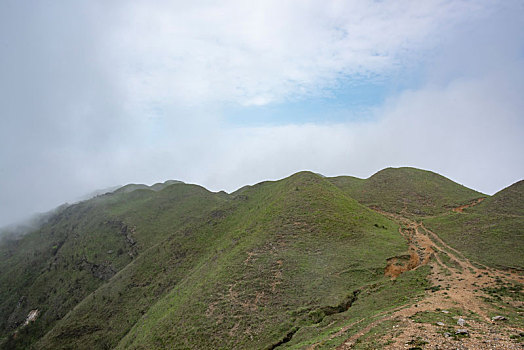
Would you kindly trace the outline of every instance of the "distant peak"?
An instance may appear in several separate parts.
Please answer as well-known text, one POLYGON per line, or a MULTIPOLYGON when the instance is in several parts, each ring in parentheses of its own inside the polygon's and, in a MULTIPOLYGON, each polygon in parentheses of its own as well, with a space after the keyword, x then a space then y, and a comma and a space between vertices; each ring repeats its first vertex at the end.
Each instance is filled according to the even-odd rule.
POLYGON ((128 184, 117 189, 114 193, 127 193, 132 192, 138 189, 156 191, 154 192, 160 191, 169 186, 177 184, 184 184, 184 182, 177 180, 168 180, 162 183, 156 183, 150 186, 143 184, 128 184))

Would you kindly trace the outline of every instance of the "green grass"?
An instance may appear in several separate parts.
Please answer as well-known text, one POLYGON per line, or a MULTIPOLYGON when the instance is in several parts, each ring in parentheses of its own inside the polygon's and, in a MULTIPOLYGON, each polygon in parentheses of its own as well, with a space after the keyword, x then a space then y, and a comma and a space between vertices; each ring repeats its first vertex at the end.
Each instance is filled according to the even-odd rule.
POLYGON ((0 318, 0 335, 7 337, 23 322, 30 310, 37 309, 41 312, 37 321, 9 342, 9 348, 25 349, 42 336, 59 320, 91 293, 104 285, 111 277, 130 263, 139 254, 177 230, 200 218, 205 212, 210 212, 224 200, 201 187, 177 184, 167 187, 162 191, 140 190, 128 193, 116 193, 102 196, 64 208, 39 229, 20 238, 4 240, 0 246, 0 314, 5 316, 0 318), (128 241, 123 231, 125 226, 132 233, 133 245, 128 241))
POLYGON ((398 233, 394 223, 362 206, 320 176, 309 173, 300 173, 279 182, 269 182, 245 189, 240 193, 248 198, 239 209, 214 228, 221 234, 213 244, 213 250, 169 293, 151 308, 119 344, 119 348, 163 348, 169 346, 199 348, 266 348, 278 342, 299 327, 320 321, 330 314, 359 287, 382 278, 386 257, 406 251, 405 243, 398 233))
POLYGON ((436 173, 413 168, 403 167, 405 168, 389 168, 382 170, 365 180, 352 177, 343 176, 331 178, 330 181, 364 205, 375 207, 388 212, 399 213, 409 216, 421 217, 435 215, 449 211, 453 208, 486 195, 460 185, 436 173))
MULTIPOLYGON (((362 328, 400 306, 416 302, 430 287, 426 278, 430 268, 422 267, 405 273, 395 280, 383 277, 387 259, 407 252, 407 244, 399 233, 397 224, 365 206, 371 206, 413 217, 427 217, 425 223, 450 244, 472 257, 485 239, 492 244, 482 263, 501 266, 501 259, 511 259, 513 265, 520 266, 518 250, 521 245, 522 210, 514 208, 519 202, 519 187, 509 189, 462 213, 448 214, 450 209, 484 195, 465 188, 436 174, 411 168, 385 169, 366 180, 348 177, 327 178, 308 172, 301 172, 280 181, 269 181, 242 188, 231 194, 210 192, 200 186, 171 182, 151 186, 129 185, 111 193, 59 209, 38 229, 21 237, 4 238, 0 243, 0 349, 51 349, 262 348, 302 348, 320 342, 319 349, 334 348, 362 328), (42 312, 34 323, 19 329, 15 339, 13 333, 33 308, 42 312), (355 326, 330 340, 340 329, 355 322, 355 326), (461 227, 472 228, 467 235, 461 227), (498 257, 503 248, 506 258, 498 257)), ((513 287, 505 285, 488 293, 509 318, 515 318, 514 310, 503 305, 513 287)), ((372 334, 385 331, 388 323, 379 325, 358 344, 362 349, 382 346, 372 334)))
MULTIPOLYGON (((384 278, 375 283, 363 286, 356 300, 346 312, 326 317, 321 324, 301 328, 287 346, 294 349, 301 349, 316 343, 320 343, 317 349, 332 349, 339 345, 349 337, 377 319, 386 316, 394 309, 415 302, 424 295, 425 289, 429 288, 427 277, 430 271, 429 266, 425 266, 405 273, 395 280, 384 278), (345 326, 355 324, 338 336, 328 340, 332 335, 337 333, 345 326)), ((377 345, 373 337, 365 336, 359 343, 360 348, 372 348, 377 345)), ((379 329, 390 323, 378 324, 379 329)), ((377 328, 373 328, 372 333, 380 333, 377 328)))
POLYGON ((462 213, 449 213, 424 220, 424 224, 433 231, 438 233, 443 240, 469 257, 481 263, 495 267, 524 269, 524 232, 522 228, 524 224, 524 189, 523 182, 519 182, 487 199, 478 205, 467 209, 462 213))
POLYGON ((512 325, 516 327, 521 327, 524 322, 524 318, 522 315, 522 308, 521 306, 524 301, 523 285, 517 282, 511 281, 505 281, 498 279, 496 282, 496 286, 481 289, 488 295, 485 300, 490 303, 493 308, 490 313, 490 317, 496 316, 500 315, 506 317, 506 320, 500 322, 512 325))

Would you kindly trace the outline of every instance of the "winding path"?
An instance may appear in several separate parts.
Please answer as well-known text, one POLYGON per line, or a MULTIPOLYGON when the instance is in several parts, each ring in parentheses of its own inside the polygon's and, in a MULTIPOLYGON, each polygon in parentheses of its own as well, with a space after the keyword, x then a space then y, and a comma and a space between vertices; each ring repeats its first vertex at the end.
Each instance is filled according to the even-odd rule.
MULTIPOLYGON (((436 288, 432 291, 427 291, 424 299, 415 304, 403 306, 394 310, 368 325, 347 339, 336 349, 352 349, 355 343, 383 322, 393 320, 398 323, 396 330, 383 336, 381 340, 386 345, 383 349, 405 349, 407 344, 414 339, 426 339, 432 348, 445 349, 455 349, 463 347, 469 349, 522 349, 521 345, 509 339, 509 335, 524 332, 523 328, 492 322, 490 317, 495 311, 493 305, 485 301, 489 297, 482 288, 495 287, 508 282, 524 283, 523 275, 514 272, 498 270, 471 263, 463 254, 446 244, 438 235, 427 228, 420 222, 416 222, 400 215, 378 211, 401 224, 399 230, 408 242, 410 259, 403 265, 397 261, 395 265, 401 269, 386 269, 386 274, 395 279, 400 273, 426 265, 432 266, 429 278, 436 288), (438 324, 416 323, 410 318, 421 311, 437 312, 447 309, 462 310, 466 326, 471 336, 463 339, 458 343, 450 337, 446 338, 441 334, 438 324)), ((342 334, 362 321, 360 320, 343 328, 339 332, 332 335, 331 339, 342 334)), ((481 203, 481 199, 469 204, 452 210, 460 212, 466 208, 481 203)), ((516 305, 518 309, 523 305, 516 305)), ((461 328, 457 324, 454 328, 461 328)))

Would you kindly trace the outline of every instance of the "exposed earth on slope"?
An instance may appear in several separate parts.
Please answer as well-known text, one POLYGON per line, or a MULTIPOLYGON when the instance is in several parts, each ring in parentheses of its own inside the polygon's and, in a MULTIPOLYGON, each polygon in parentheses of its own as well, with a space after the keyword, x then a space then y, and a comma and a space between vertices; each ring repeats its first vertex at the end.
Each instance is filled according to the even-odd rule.
POLYGON ((482 202, 486 198, 480 198, 468 204, 462 205, 455 208, 453 208, 454 213, 455 212, 462 213, 464 210, 465 209, 472 207, 482 202))
POLYGON ((438 174, 413 168, 386 169, 366 179, 343 176, 329 178, 310 172, 301 172, 277 181, 267 181, 229 193, 211 192, 200 186, 171 181, 151 186, 132 185, 53 211, 36 231, 0 239, 0 349, 278 349, 518 349, 524 341, 523 303, 524 261, 524 181, 518 182, 491 196, 466 188, 438 174))
MULTIPOLYGON (((336 349, 374 349, 373 345, 384 344, 383 349, 522 349, 524 345, 524 329, 521 325, 524 302, 522 286, 524 279, 523 271, 509 271, 493 269, 470 261, 459 252, 448 245, 420 222, 414 222, 399 215, 380 212, 395 220, 401 225, 399 229, 409 244, 409 256, 390 259, 385 270, 385 275, 395 278, 405 271, 427 264, 431 267, 430 279, 433 286, 421 301, 404 307, 373 322, 349 338, 336 349)), ((482 202, 483 198, 452 210, 458 212, 482 202)))

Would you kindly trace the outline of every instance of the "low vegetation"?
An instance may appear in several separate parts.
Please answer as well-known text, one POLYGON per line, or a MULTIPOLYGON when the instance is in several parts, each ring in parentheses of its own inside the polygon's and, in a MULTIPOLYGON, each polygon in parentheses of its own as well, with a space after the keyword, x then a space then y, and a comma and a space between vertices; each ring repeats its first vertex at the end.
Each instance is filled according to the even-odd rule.
MULTIPOLYGON (((366 180, 349 177, 326 178, 310 172, 301 172, 279 181, 270 181, 242 188, 231 194, 210 192, 201 187, 173 181, 151 186, 130 185, 73 205, 64 206, 41 222, 39 227, 24 235, 5 237, 0 246, 0 349, 59 349, 252 348, 305 348, 328 349, 343 345, 350 338, 359 336, 354 346, 361 349, 388 345, 381 337, 365 335, 372 326, 379 335, 391 324, 380 321, 432 293, 441 293, 441 286, 429 279, 434 258, 409 267, 398 277, 385 276, 386 264, 394 258, 413 255, 416 244, 405 234, 428 234, 435 231, 442 238, 439 258, 449 276, 473 271, 474 265, 463 268, 453 249, 457 249, 484 265, 522 268, 522 207, 520 184, 477 203, 484 195, 459 185, 437 174, 412 168, 384 169, 366 180), (404 220, 422 220, 425 226, 407 224, 404 220), (473 202, 477 204, 457 212, 452 209, 473 202)), ((506 298, 520 285, 505 283, 494 287, 483 287, 487 298, 506 298)), ((414 319, 433 317, 431 312, 421 312, 414 319)), ((425 346, 414 339, 413 348, 425 346)))
POLYGON ((480 203, 461 212, 450 212, 436 217, 424 219, 425 226, 438 233, 440 237, 452 246, 478 262, 491 266, 503 268, 524 269, 524 233, 523 229, 524 225, 524 181, 520 181, 496 194, 480 203))

